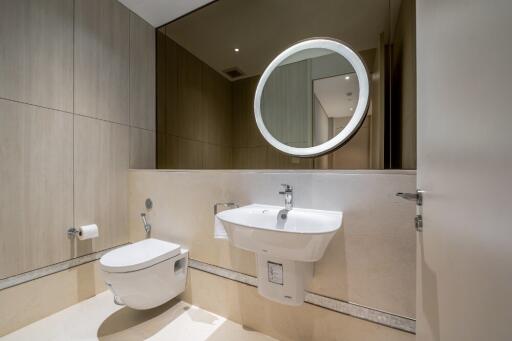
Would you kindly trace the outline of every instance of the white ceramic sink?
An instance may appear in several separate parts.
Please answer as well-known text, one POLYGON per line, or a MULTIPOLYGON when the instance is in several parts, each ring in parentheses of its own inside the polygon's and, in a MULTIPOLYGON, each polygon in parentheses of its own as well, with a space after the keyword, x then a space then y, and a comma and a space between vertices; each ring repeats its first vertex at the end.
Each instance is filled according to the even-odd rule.
POLYGON ((328 244, 336 232, 342 226, 342 212, 294 208, 288 212, 286 219, 279 218, 283 212, 283 207, 255 204, 221 212, 216 215, 224 225, 230 241, 234 246, 260 254, 296 261, 307 262, 314 262, 319 260, 323 255, 328 244))

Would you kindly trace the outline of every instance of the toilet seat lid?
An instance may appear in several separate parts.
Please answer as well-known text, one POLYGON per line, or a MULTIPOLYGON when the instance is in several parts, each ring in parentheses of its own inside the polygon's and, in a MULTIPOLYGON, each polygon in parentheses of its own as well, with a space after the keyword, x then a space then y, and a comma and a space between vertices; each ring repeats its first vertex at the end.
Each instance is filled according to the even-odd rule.
POLYGON ((176 244, 156 239, 150 238, 135 243, 120 247, 103 255, 100 260, 101 269, 108 272, 127 272, 134 271, 149 267, 180 254, 180 246, 176 244))

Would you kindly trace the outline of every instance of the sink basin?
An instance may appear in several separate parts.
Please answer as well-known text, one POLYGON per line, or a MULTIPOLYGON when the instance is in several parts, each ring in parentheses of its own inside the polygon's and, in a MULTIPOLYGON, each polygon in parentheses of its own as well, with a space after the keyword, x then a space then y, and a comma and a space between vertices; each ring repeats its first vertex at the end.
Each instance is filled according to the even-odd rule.
POLYGON ((283 207, 255 204, 246 206, 217 213, 217 218, 221 221, 225 228, 230 241, 234 246, 263 255, 295 261, 312 262, 318 261, 323 255, 328 244, 336 232, 342 226, 342 212, 295 208, 288 212, 286 219, 280 218, 284 212, 283 207))
POLYGON ((301 305, 304 301, 306 289, 313 277, 314 263, 322 258, 329 242, 342 224, 342 212, 294 208, 290 211, 286 211, 280 206, 273 206, 257 204, 242 207, 221 212, 216 215, 226 230, 230 242, 233 246, 256 253, 258 286, 258 292, 263 296, 276 302, 291 305, 301 305))

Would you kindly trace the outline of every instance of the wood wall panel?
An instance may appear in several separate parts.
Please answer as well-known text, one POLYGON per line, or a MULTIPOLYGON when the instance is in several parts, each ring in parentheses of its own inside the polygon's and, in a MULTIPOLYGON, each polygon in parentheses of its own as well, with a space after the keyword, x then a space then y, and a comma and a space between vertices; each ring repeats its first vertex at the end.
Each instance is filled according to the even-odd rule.
POLYGON ((130 127, 130 169, 154 169, 156 166, 156 162, 155 158, 156 154, 156 132, 148 130, 130 127))
POLYGON ((129 49, 130 31, 130 15, 129 10, 115 0, 75 0, 75 9, 75 112, 82 115, 118 123, 129 124, 129 116, 130 102, 129 98, 130 76, 130 53, 129 49))
POLYGON ((203 95, 202 82, 202 62, 183 48, 178 48, 178 98, 177 119, 178 127, 177 136, 192 140, 206 142, 206 116, 202 110, 203 95))
MULTIPOLYGON (((370 166, 370 127, 373 116, 367 116, 357 133, 353 136, 351 140, 342 147, 331 153, 332 163, 332 168, 337 169, 368 169, 370 166)), ((336 124, 341 124, 341 127, 345 127, 349 120, 349 118, 334 118, 334 124, 335 134, 339 133, 342 128, 337 127, 336 124)))
POLYGON ((78 255, 124 243, 129 238, 126 223, 127 209, 127 173, 131 155, 133 167, 154 167, 155 160, 154 103, 154 89, 149 86, 154 76, 154 29, 133 15, 130 31, 130 11, 115 0, 26 0, 14 1, 0 0, 0 98, 0 130, 0 175, 2 190, 0 197, 0 277, 10 276, 65 260, 78 255), (67 238, 66 228, 96 222, 100 227, 100 239, 76 242, 67 238), (148 130, 133 128, 130 133, 130 107, 134 115, 134 124, 152 128, 148 130), (130 96, 130 83, 135 96, 130 96), (130 35, 133 45, 130 54, 130 35))
MULTIPOLYGON (((233 147, 249 147, 249 136, 255 136, 254 128, 257 128, 256 123, 252 124, 251 120, 253 116, 253 97, 257 86, 258 78, 257 77, 253 77, 233 82, 233 90, 233 147)), ((254 142, 250 144, 254 146, 254 142)))
POLYGON ((178 45, 165 34, 165 28, 157 29, 157 70, 156 74, 157 84, 157 132, 177 136, 178 132, 177 112, 178 106, 178 93, 177 89, 178 83, 178 45))
POLYGON ((206 121, 206 143, 224 146, 232 146, 232 122, 231 83, 227 81, 219 74, 207 65, 203 64, 202 67, 202 107, 201 111, 206 121))
POLYGON ((90 224, 97 224, 99 228, 99 238, 79 242, 79 255, 101 250, 128 242, 127 227, 127 204, 128 186, 127 177, 129 165, 129 127, 122 125, 89 118, 76 116, 75 121, 75 145, 74 149, 75 177, 75 227, 90 224))
POLYGON ((179 168, 178 157, 178 137, 170 134, 162 133, 157 133, 157 169, 175 169, 179 168))
POLYGON ((134 127, 142 128, 150 130, 155 130, 155 49, 155 31, 153 27, 135 14, 130 13, 130 125, 134 127))
POLYGON ((60 110, 73 112, 73 0, 19 0, 13 1, 1 0, 0 8, 0 97, 60 110))
POLYGON ((72 256, 71 246, 65 232, 67 228, 73 225, 73 116, 70 114, 6 100, 0 100, 0 177, 1 181, 0 204, 0 278, 7 277, 64 260, 72 256))
POLYGON ((165 27, 157 31, 157 132, 157 168, 201 169, 208 168, 231 168, 233 156, 232 145, 232 125, 233 120, 231 83, 211 68, 176 43, 165 34, 165 27))

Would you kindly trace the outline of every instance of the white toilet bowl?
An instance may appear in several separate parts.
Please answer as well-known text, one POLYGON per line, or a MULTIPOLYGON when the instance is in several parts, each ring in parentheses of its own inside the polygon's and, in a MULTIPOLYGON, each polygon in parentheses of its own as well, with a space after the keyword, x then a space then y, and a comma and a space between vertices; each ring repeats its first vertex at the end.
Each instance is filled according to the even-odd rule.
POLYGON ((182 249, 179 245, 155 239, 147 239, 121 247, 109 252, 100 258, 100 264, 105 282, 114 295, 116 303, 125 305, 135 309, 149 309, 160 305, 175 297, 184 291, 187 279, 188 259, 188 250, 182 249))

